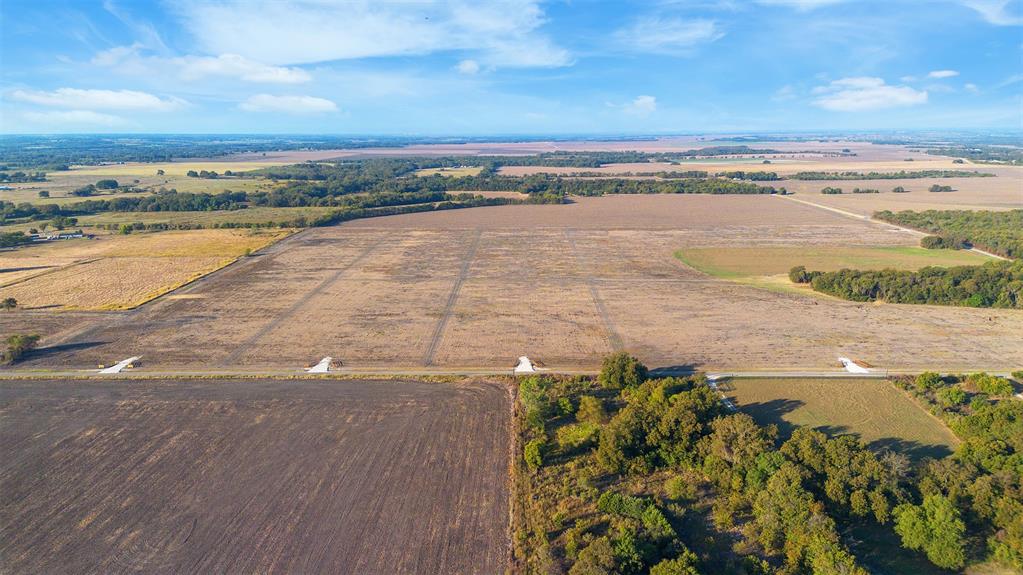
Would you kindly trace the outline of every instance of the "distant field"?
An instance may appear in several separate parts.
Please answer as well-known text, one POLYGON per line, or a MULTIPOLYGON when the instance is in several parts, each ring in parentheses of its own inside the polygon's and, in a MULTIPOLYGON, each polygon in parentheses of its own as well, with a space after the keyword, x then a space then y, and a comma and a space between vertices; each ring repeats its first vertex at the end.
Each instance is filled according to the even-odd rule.
POLYGON ((264 161, 230 161, 214 162, 175 162, 153 163, 135 163, 115 164, 100 166, 76 167, 71 172, 80 175, 155 175, 158 170, 163 170, 166 176, 184 176, 188 171, 193 170, 198 172, 203 170, 212 171, 222 174, 226 171, 245 171, 288 164, 286 162, 264 161))
POLYGON ((199 211, 193 212, 111 212, 79 217, 79 225, 91 226, 140 222, 148 224, 164 223, 171 224, 197 224, 205 226, 226 223, 241 223, 289 222, 301 217, 312 218, 333 212, 337 208, 321 207, 254 207, 240 210, 199 211))
POLYGON ((731 401, 762 424, 777 424, 782 437, 786 437, 798 426, 811 426, 832 435, 854 433, 863 441, 875 447, 888 447, 914 457, 939 456, 951 453, 958 441, 951 432, 887 381, 860 379, 734 379, 721 383, 719 387, 731 401))
POLYGON ((134 307, 221 267, 250 250, 257 250, 287 235, 287 230, 232 230, 220 229, 103 236, 90 240, 72 240, 33 245, 0 253, 0 280, 5 297, 14 297, 22 308, 103 309, 124 309, 134 307))
POLYGON ((236 381, 224 380, 120 381, 4 381, 0 392, 0 573, 367 573, 408 574, 504 573, 508 556, 510 399, 504 386, 485 382, 442 384, 411 381, 236 381))
POLYGON ((820 246, 793 246, 789 247, 736 247, 688 248, 677 251, 675 256, 688 265, 712 276, 772 289, 793 290, 811 293, 807 288, 789 282, 787 274, 792 267, 802 265, 812 271, 834 271, 845 268, 854 269, 878 269, 891 268, 903 270, 915 270, 929 266, 947 267, 961 265, 979 265, 991 259, 971 251, 935 250, 906 246, 852 247, 820 246))
POLYGON ((450 168, 430 168, 417 170, 414 175, 423 176, 427 176, 436 175, 456 177, 471 176, 478 175, 482 169, 481 167, 463 166, 464 167, 450 168))

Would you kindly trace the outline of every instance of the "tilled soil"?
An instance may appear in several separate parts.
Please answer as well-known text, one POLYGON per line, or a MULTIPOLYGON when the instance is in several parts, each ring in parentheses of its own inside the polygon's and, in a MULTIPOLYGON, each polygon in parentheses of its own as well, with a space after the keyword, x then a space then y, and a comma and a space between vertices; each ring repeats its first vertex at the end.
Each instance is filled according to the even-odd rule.
POLYGON ((508 493, 510 397, 506 387, 491 383, 438 384, 409 381, 231 381, 219 380, 123 381, 0 381, 0 573, 502 573, 508 562, 508 493))

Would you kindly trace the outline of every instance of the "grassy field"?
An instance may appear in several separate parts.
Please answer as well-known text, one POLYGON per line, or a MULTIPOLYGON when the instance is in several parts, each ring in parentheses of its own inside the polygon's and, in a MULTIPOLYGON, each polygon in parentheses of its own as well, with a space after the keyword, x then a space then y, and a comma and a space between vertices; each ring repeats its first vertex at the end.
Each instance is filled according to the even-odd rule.
POLYGON ((125 309, 132 308, 224 266, 246 253, 273 243, 289 234, 289 230, 235 230, 219 229, 121 235, 102 235, 95 238, 32 245, 0 254, 0 283, 4 288, 4 297, 14 297, 22 308, 83 309, 125 309))
POLYGON ((769 289, 802 293, 814 293, 808 286, 794 284, 788 280, 787 274, 792 267, 802 265, 812 271, 834 271, 842 269, 884 269, 915 270, 929 266, 947 267, 961 265, 979 265, 991 259, 970 251, 934 250, 908 246, 850 247, 824 246, 786 246, 782 247, 735 247, 689 248, 676 251, 675 256, 687 265, 712 276, 769 289))
POLYGON ((417 170, 414 175, 425 176, 438 175, 455 177, 472 176, 478 175, 482 169, 481 167, 465 166, 454 168, 429 168, 417 170))
POLYGON ((955 436, 941 423, 927 413, 887 381, 859 379, 732 379, 720 384, 721 391, 742 410, 750 414, 761 424, 777 424, 782 437, 787 437, 796 426, 809 426, 831 434, 856 434, 863 441, 875 447, 888 447, 914 457, 942 456, 951 452, 957 443, 955 436))

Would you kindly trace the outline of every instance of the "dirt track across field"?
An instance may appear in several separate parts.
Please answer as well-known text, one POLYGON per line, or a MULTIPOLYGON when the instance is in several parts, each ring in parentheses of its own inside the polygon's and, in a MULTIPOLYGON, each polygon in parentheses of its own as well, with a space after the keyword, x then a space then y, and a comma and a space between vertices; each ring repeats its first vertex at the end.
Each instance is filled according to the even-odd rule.
POLYGON ((438 384, 409 381, 236 381, 214 380, 144 381, 14 381, 0 382, 0 572, 5 573, 441 573, 503 573, 507 564, 510 398, 506 387, 491 383, 438 384))

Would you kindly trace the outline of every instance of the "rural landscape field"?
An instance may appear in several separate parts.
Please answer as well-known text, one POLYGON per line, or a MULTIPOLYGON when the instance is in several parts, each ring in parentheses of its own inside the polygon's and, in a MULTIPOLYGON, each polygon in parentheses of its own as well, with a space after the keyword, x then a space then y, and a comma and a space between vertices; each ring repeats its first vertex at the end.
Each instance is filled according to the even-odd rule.
POLYGON ((236 0, 11 0, 0 4, 0 470, 0 574, 257 573, 591 575, 1023 575, 1023 76, 1019 56, 1023 8, 1018 0, 660 2, 236 0))

